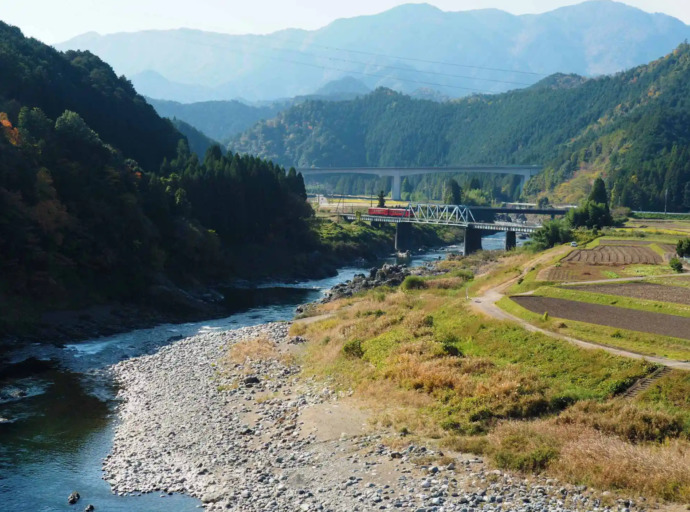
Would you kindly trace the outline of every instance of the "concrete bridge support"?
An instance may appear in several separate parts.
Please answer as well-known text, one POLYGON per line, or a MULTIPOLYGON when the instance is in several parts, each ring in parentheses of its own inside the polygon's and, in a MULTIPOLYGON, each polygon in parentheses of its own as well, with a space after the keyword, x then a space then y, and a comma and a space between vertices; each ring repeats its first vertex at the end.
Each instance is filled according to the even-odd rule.
POLYGON ((409 223, 396 223, 395 244, 395 251, 405 251, 411 249, 411 233, 412 225, 409 223))
POLYGON ((481 239, 482 231, 471 227, 467 227, 465 230, 464 244, 463 255, 466 256, 482 249, 481 239))
POLYGON ((515 248, 517 239, 515 231, 507 231, 506 233, 505 248, 506 251, 509 251, 515 248))
POLYGON ((402 176, 400 171, 395 171, 392 175, 392 199, 397 201, 401 200, 401 186, 402 176))

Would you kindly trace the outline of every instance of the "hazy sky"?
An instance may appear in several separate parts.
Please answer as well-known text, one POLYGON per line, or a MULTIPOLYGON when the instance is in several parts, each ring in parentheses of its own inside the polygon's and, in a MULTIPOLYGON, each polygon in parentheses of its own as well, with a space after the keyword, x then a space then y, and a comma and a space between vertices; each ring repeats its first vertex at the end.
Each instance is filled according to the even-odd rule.
MULTIPOLYGON (((101 33, 186 27, 226 33, 266 33, 290 27, 309 29, 319 28, 338 18, 377 13, 407 2, 396 0, 178 0, 0 0, 0 20, 20 27, 24 33, 50 43, 58 43, 85 32, 94 31, 101 33)), ((484 8, 497 8, 517 14, 545 12, 566 5, 577 4, 580 0, 431 0, 427 2, 448 12, 484 8)), ((650 12, 661 12, 677 17, 690 25, 690 0, 624 0, 628 4, 650 12)))

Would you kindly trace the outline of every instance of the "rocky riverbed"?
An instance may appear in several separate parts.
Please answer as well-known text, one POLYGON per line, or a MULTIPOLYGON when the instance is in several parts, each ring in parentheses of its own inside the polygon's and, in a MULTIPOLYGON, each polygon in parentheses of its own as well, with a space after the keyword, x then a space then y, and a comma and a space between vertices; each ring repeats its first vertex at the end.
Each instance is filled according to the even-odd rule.
POLYGON ((643 510, 645 501, 609 500, 589 490, 538 477, 528 479, 488 468, 480 458, 456 454, 443 454, 419 445, 398 442, 393 450, 383 442, 392 433, 372 430, 365 412, 345 393, 335 394, 326 384, 298 377, 300 370, 293 355, 305 340, 288 335, 289 323, 275 323, 235 330, 205 334, 181 340, 151 355, 120 362, 111 369, 121 386, 120 420, 111 454, 104 461, 104 476, 117 494, 157 493, 163 498, 173 493, 184 493, 200 498, 206 510, 267 511, 364 511, 386 509, 400 509, 420 511, 494 511, 643 510), (243 359, 227 357, 232 345, 257 339, 260 352, 243 359))

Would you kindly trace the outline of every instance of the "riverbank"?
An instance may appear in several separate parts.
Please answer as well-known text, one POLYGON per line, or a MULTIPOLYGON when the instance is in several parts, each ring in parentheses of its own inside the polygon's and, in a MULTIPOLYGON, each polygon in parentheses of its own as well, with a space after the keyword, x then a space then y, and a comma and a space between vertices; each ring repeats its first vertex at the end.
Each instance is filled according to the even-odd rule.
MULTIPOLYGON (((485 510, 603 510, 608 498, 578 486, 564 485, 553 479, 521 476, 490 469, 481 458, 449 452, 443 453, 416 438, 409 438, 372 423, 369 413, 344 390, 336 393, 327 382, 299 377, 304 340, 289 335, 289 323, 276 323, 182 339, 154 354, 119 363, 111 369, 121 386, 119 418, 112 451, 104 463, 105 476, 116 493, 157 492, 163 497, 171 493, 185 493, 199 498, 206 510, 268 511, 279 510, 323 510, 346 511, 388 508, 458 511, 481 507, 485 510)), ((644 503, 619 503, 630 510, 644 508, 644 503)))
MULTIPOLYGON (((114 300, 106 296, 92 295, 92 305, 87 307, 59 308, 42 303, 43 298, 16 300, 0 296, 0 304, 4 304, 0 317, 0 345, 14 345, 34 342, 59 344, 115 334, 167 323, 192 322, 223 317, 243 309, 245 305, 237 296, 270 283, 326 278, 337 275, 339 268, 353 265, 369 267, 379 264, 393 253, 394 228, 387 226, 376 229, 363 223, 340 224, 320 219, 314 221, 313 232, 318 241, 313 251, 296 254, 284 247, 249 246, 235 249, 226 259, 226 274, 200 282, 187 277, 178 283, 162 275, 155 277, 155 282, 129 298, 114 300)), ((418 247, 429 250, 456 242, 458 234, 447 229, 443 230, 415 227, 412 242, 418 247)))

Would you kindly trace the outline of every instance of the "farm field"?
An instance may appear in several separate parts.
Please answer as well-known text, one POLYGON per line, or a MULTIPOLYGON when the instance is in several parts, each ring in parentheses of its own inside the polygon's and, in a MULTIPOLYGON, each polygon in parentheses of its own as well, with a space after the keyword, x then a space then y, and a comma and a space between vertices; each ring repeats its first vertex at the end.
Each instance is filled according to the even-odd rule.
POLYGON ((630 219, 626 224, 626 228, 648 232, 675 232, 689 234, 690 236, 690 221, 685 220, 667 219, 630 219))
POLYGON ((669 270, 665 264, 674 256, 675 246, 667 239, 653 240, 599 238, 584 248, 579 248, 572 251, 557 263, 540 271, 536 281, 564 282, 583 281, 591 281, 626 277, 649 276, 668 274, 669 270))
POLYGON ((647 246, 633 245, 623 245, 603 244, 593 249, 581 249, 573 251, 562 260, 562 262, 571 263, 582 263, 590 265, 619 265, 638 264, 657 265, 663 262, 662 257, 647 246))
POLYGON ((527 310, 540 315, 546 313, 552 317, 640 332, 644 332, 658 335, 690 340, 690 318, 615 307, 541 296, 514 296, 510 299, 527 310))
MULTIPOLYGON (((593 293, 612 295, 647 300, 680 304, 690 305, 690 287, 675 286, 644 282, 630 282, 628 283, 618 283, 589 285, 575 288, 574 289, 593 293)), ((690 286, 690 281, 683 279, 686 284, 690 286)))

